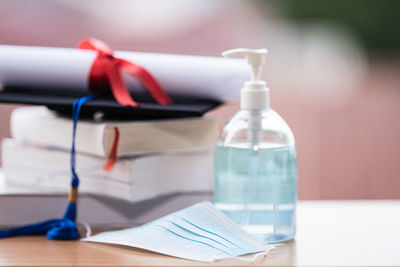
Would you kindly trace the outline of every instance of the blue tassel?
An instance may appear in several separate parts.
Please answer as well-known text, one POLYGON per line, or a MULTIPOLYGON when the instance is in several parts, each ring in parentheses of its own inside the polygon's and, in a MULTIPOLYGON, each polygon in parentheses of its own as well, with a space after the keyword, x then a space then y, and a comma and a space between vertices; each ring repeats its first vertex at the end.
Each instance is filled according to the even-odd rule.
POLYGON ((6 230, 0 230, 0 239, 2 238, 19 236, 38 235, 46 235, 48 239, 55 240, 75 240, 79 239, 79 233, 75 223, 77 214, 77 189, 79 185, 79 179, 75 170, 75 142, 76 128, 79 117, 79 115, 82 105, 87 101, 93 100, 95 96, 87 96, 76 100, 73 104, 72 114, 73 124, 73 134, 71 152, 71 172, 72 176, 71 183, 71 189, 69 197, 69 202, 65 212, 63 218, 59 219, 53 219, 25 226, 13 228, 6 230))
POLYGON ((76 221, 77 211, 77 204, 72 202, 69 202, 66 210, 63 217, 65 219, 67 219, 74 222, 76 221))
POLYGON ((68 219, 54 219, 50 220, 25 226, 13 228, 6 230, 0 231, 0 238, 12 237, 19 236, 38 235, 42 235, 46 234, 47 238, 53 240, 74 240, 79 239, 79 233, 75 223, 68 219))

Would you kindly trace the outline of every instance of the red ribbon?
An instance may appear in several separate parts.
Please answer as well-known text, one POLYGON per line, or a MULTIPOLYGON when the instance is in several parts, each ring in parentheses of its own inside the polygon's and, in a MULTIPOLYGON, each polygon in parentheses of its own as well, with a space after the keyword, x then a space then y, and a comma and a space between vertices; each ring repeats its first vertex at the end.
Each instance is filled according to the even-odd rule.
POLYGON ((92 65, 89 76, 89 90, 97 92, 107 92, 111 91, 116 101, 120 104, 126 106, 138 106, 139 104, 133 100, 129 92, 124 83, 121 74, 121 70, 139 78, 145 86, 150 92, 153 98, 160 104, 165 105, 170 104, 173 102, 164 91, 156 80, 147 70, 140 66, 126 60, 114 57, 112 49, 106 44, 99 40, 90 38, 82 41, 78 46, 79 49, 85 49, 97 51, 98 54, 92 65))
MULTIPOLYGON (((129 92, 124 83, 121 74, 121 70, 139 78, 150 92, 154 99, 160 104, 164 105, 171 104, 172 100, 168 96, 157 81, 147 70, 140 66, 126 60, 114 57, 112 49, 106 44, 99 40, 90 38, 82 41, 78 46, 79 49, 85 49, 97 51, 97 56, 92 65, 89 75, 89 90, 96 92, 107 92, 111 91, 115 99, 120 105, 127 106, 139 106, 139 104, 133 100, 129 92)), ((117 149, 119 138, 119 132, 117 128, 115 128, 115 137, 112 149, 104 166, 104 170, 109 171, 112 169, 115 163, 117 155, 117 149)))
POLYGON ((114 130, 115 135, 111 151, 110 152, 106 162, 103 168, 106 171, 111 171, 116 161, 117 155, 117 149, 119 141, 119 131, 117 127, 115 127, 114 130))

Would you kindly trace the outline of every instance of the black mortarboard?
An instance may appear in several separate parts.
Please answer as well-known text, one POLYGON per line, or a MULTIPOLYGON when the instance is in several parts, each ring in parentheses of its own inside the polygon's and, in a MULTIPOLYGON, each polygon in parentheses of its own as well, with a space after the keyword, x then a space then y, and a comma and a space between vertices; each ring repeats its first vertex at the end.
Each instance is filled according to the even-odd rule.
MULTIPOLYGON (((135 95, 134 99, 142 105, 138 107, 123 106, 116 102, 111 94, 101 94, 96 99, 85 103, 85 107, 81 112, 82 117, 92 116, 95 112, 99 111, 104 113, 104 119, 132 119, 136 120, 163 118, 194 117, 201 116, 206 112, 218 106, 220 102, 212 100, 169 95, 173 101, 173 104, 165 105, 160 105, 147 95, 135 95)), ((51 94, 48 90, 37 90, 12 87, 5 86, 0 93, 0 102, 11 103, 31 104, 38 105, 45 105, 54 110, 64 113, 70 114, 72 110, 73 101, 85 95, 65 90, 51 90, 51 94)))

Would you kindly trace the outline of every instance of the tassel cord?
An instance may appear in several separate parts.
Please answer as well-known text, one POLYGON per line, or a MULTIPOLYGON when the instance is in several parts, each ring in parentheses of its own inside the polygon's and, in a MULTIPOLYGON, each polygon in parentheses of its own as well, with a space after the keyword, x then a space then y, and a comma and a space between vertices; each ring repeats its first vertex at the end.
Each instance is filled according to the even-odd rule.
POLYGON ((19 236, 42 235, 46 235, 48 239, 55 240, 75 240, 79 239, 79 233, 75 222, 77 213, 77 191, 79 184, 79 179, 75 169, 76 157, 75 144, 77 124, 82 106, 87 101, 93 100, 96 96, 90 95, 78 99, 74 101, 72 112, 73 124, 71 155, 71 188, 69 198, 69 202, 64 215, 63 218, 57 219, 52 219, 45 221, 24 226, 12 228, 7 230, 0 230, 0 239, 2 238, 19 236))

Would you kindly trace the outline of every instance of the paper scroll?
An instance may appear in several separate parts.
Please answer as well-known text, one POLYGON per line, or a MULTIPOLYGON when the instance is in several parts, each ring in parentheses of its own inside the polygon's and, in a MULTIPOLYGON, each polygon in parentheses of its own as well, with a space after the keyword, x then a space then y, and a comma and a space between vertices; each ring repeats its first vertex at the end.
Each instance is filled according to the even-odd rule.
MULTIPOLYGON (((144 67, 155 76, 168 94, 196 97, 225 101, 239 101, 240 89, 245 81, 249 79, 250 75, 249 67, 242 60, 208 57, 129 52, 115 52, 115 56, 131 61, 144 67)), ((21 87, 34 90, 37 88, 49 90, 49 94, 54 90, 64 89, 76 91, 88 91, 88 81, 89 73, 92 63, 96 56, 96 52, 92 51, 67 48, 16 46, 0 45, 0 82, 6 87, 21 87)), ((127 75, 123 76, 129 90, 144 90, 143 85, 136 79, 127 75)))

